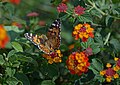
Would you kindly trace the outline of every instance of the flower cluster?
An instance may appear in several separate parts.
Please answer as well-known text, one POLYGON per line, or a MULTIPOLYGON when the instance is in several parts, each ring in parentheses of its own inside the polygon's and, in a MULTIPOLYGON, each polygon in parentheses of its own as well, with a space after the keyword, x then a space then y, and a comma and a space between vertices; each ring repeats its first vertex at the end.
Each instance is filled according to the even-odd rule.
MULTIPOLYGON (((78 6, 73 8, 75 9, 71 11, 72 10, 70 10, 72 14, 70 15, 76 15, 80 16, 80 15, 84 14, 85 7, 84 9, 82 6, 78 5, 78 6)), ((62 3, 60 3, 57 8, 57 10, 59 13, 62 12, 67 13, 68 7, 66 4, 62 3)))
POLYGON ((64 55, 62 55, 60 50, 55 50, 57 51, 50 53, 52 54, 43 54, 43 57, 47 59, 49 64, 51 64, 55 62, 55 63, 62 62, 62 61, 61 57, 64 55))
POLYGON ((6 31, 3 26, 4 25, 0 25, 0 48, 5 48, 5 45, 8 43, 9 39, 9 38, 6 31))
POLYGON ((57 7, 58 12, 66 12, 66 11, 68 8, 66 4, 62 3, 58 5, 60 6, 57 7))
POLYGON ((74 8, 74 10, 75 14, 80 15, 84 14, 84 12, 85 8, 84 8, 79 5, 78 6, 74 8))
POLYGON ((90 63, 87 61, 89 60, 87 56, 86 56, 84 52, 72 52, 74 53, 70 54, 66 62, 67 64, 68 69, 69 69, 71 74, 76 74, 80 76, 81 74, 87 72, 88 70, 89 65, 90 67, 90 63))
POLYGON ((75 41, 76 40, 80 39, 78 38, 82 39, 83 42, 86 42, 89 37, 93 38, 94 36, 93 31, 95 30, 92 28, 91 27, 89 24, 79 24, 74 27, 73 36, 75 37, 75 41))
POLYGON ((106 66, 107 68, 107 69, 100 71, 100 75, 105 76, 107 82, 110 82, 115 79, 119 78, 119 72, 117 71, 120 71, 120 59, 116 58, 114 59, 116 62, 116 66, 115 64, 112 68, 112 65, 109 63, 108 62, 106 66))

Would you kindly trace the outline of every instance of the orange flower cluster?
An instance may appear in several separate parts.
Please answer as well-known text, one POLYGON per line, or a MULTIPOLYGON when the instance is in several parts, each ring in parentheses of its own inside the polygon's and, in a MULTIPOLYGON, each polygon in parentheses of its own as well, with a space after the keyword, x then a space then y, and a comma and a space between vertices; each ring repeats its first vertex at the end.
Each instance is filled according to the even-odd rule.
POLYGON ((106 67, 108 68, 105 70, 100 71, 100 75, 105 76, 107 82, 111 82, 113 80, 117 78, 119 78, 119 74, 118 71, 120 71, 120 59, 116 58, 114 60, 116 61, 116 65, 113 65, 113 68, 112 65, 109 63, 107 63, 106 67))
POLYGON ((4 48, 7 43, 9 40, 9 38, 6 31, 2 25, 0 25, 0 48, 4 48))
POLYGON ((71 74, 76 74, 80 76, 81 74, 87 72, 88 70, 89 65, 90 67, 90 63, 87 61, 89 60, 85 53, 83 52, 72 52, 74 53, 70 54, 66 62, 67 64, 68 69, 69 69, 71 74))
POLYGON ((89 37, 93 38, 94 36, 93 32, 94 30, 95 29, 91 28, 89 24, 79 24, 74 27, 73 35, 75 38, 75 40, 79 40, 77 39, 81 38, 83 42, 86 42, 89 37))
POLYGON ((47 59, 49 64, 51 64, 55 62, 55 63, 62 62, 62 61, 61 57, 64 55, 62 55, 60 50, 56 50, 56 51, 50 54, 43 54, 43 57, 47 59))

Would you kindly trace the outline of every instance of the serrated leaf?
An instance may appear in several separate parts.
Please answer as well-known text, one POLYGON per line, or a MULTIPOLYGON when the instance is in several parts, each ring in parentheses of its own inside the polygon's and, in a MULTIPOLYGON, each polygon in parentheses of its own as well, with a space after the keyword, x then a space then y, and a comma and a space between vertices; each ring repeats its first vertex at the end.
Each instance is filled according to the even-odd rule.
POLYGON ((101 61, 99 59, 95 58, 96 59, 92 59, 91 67, 97 70, 98 71, 104 70, 103 69, 103 65, 101 61))
POLYGON ((2 65, 6 62, 5 61, 2 55, 0 55, 0 65, 2 65))
POLYGON ((19 43, 15 42, 11 42, 12 45, 14 49, 18 52, 23 52, 23 48, 22 47, 19 43))
POLYGON ((55 83, 51 80, 46 80, 42 81, 41 85, 55 85, 55 83))
POLYGON ((9 77, 6 81, 8 85, 18 85, 19 81, 14 77, 9 77))

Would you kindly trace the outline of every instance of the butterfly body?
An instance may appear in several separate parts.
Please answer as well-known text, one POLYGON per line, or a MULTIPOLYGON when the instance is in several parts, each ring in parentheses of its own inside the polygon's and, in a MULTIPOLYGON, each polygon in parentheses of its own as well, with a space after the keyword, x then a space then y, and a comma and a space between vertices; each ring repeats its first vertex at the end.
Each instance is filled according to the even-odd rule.
POLYGON ((35 35, 31 33, 26 33, 24 34, 26 38, 30 41, 35 45, 38 46, 39 49, 44 52, 44 53, 49 54, 53 52, 57 49, 59 48, 61 39, 60 34, 60 24, 61 26, 60 21, 58 18, 57 20, 55 20, 49 29, 46 35, 43 34, 39 36, 37 35, 35 35))

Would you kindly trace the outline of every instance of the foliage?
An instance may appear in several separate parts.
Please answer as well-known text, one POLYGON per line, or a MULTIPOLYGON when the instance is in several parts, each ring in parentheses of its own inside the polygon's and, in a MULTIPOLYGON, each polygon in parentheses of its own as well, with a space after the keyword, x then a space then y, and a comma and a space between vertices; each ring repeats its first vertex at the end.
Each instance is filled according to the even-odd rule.
MULTIPOLYGON (((50 0, 0 0, 0 85, 59 85, 115 85, 119 85, 120 67, 120 61, 119 57, 120 53, 120 12, 120 5, 119 0, 50 0), (40 35, 42 34, 46 34, 49 28, 54 20, 58 19, 58 17, 61 21, 61 44, 59 49, 57 54, 62 60, 58 63, 49 63, 46 57, 42 56, 46 54, 39 49, 25 38, 24 33, 31 33, 40 35), (9 36, 6 41, 6 39, 4 36, 9 36), (6 47, 2 47, 3 44, 6 47), (2 30, 5 29, 4 33, 2 30)), ((50 55, 53 57, 55 56, 50 55)))

